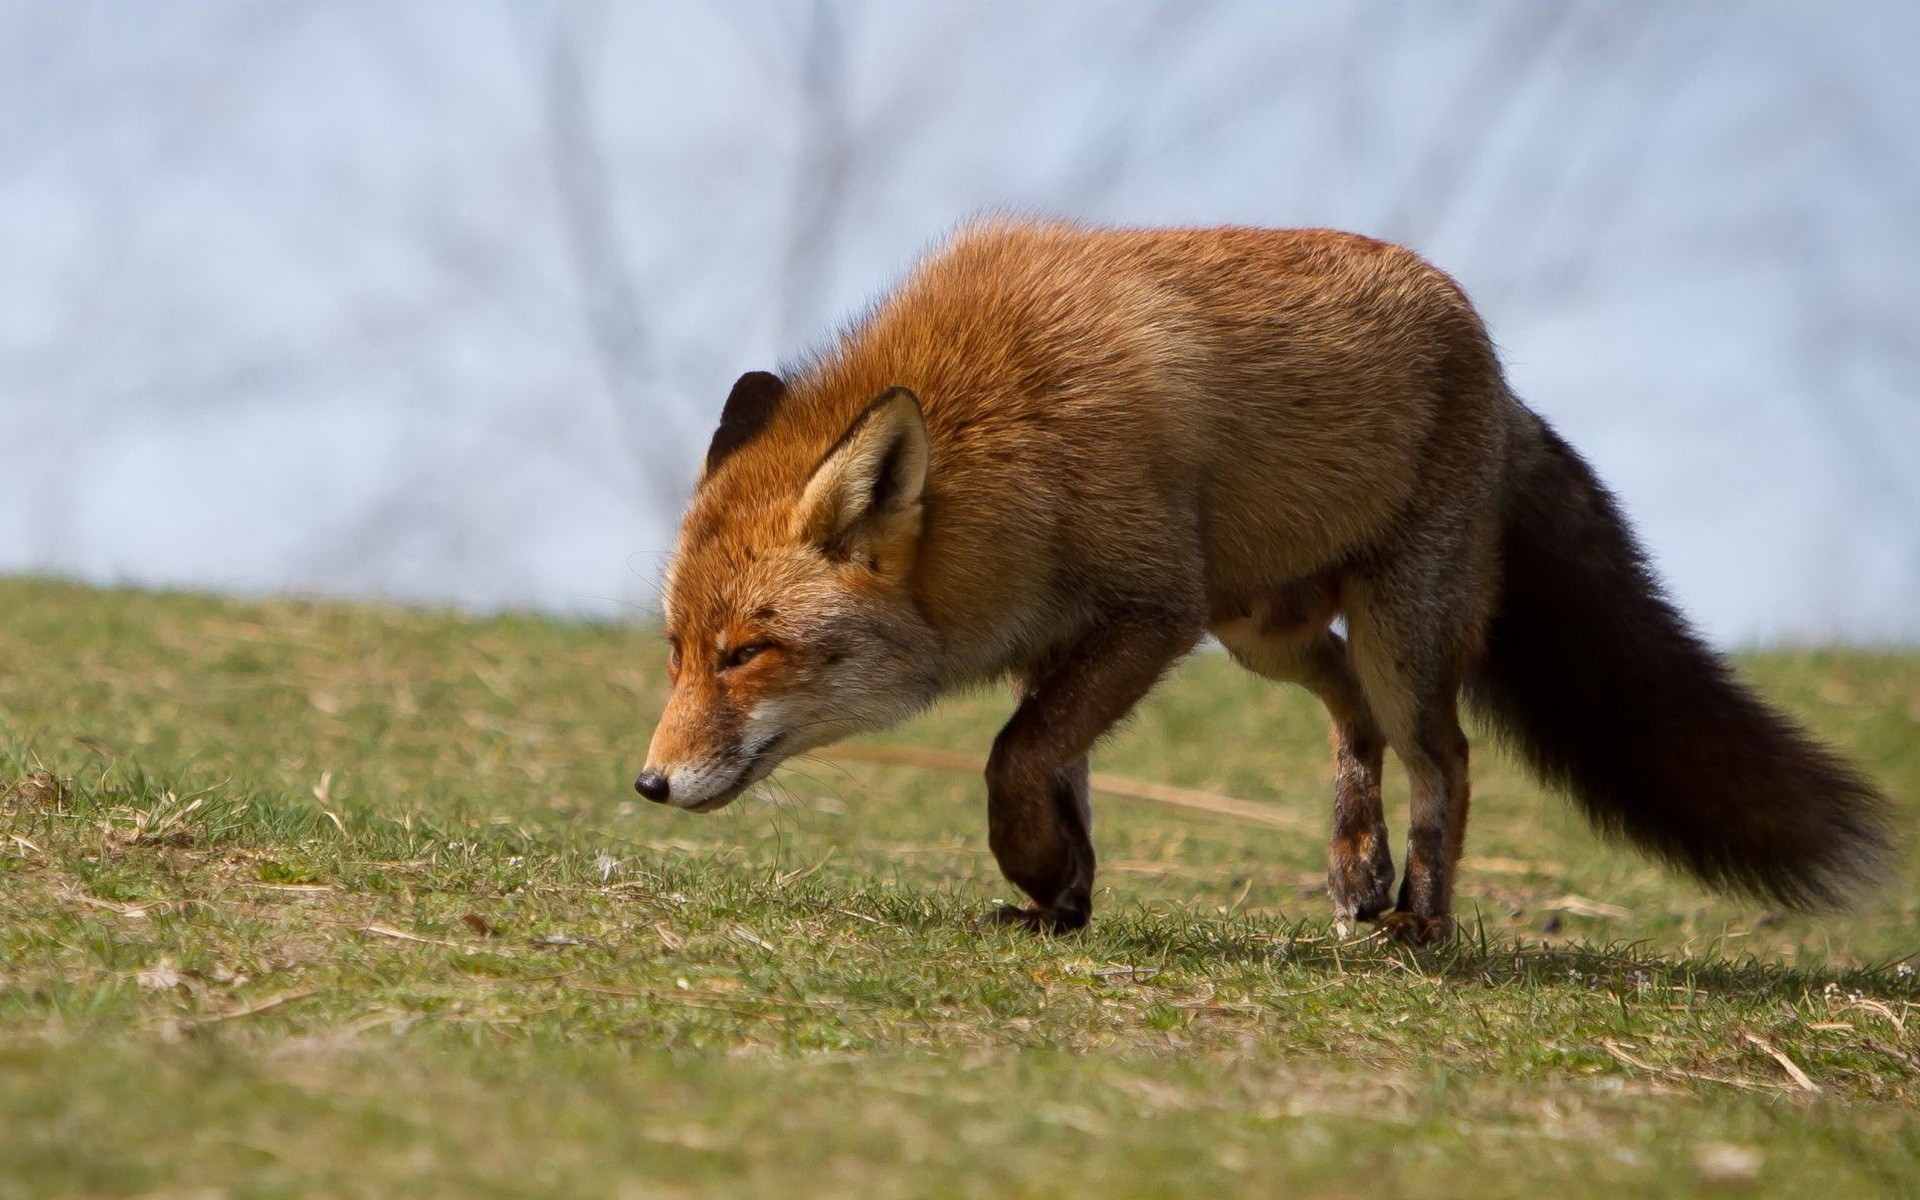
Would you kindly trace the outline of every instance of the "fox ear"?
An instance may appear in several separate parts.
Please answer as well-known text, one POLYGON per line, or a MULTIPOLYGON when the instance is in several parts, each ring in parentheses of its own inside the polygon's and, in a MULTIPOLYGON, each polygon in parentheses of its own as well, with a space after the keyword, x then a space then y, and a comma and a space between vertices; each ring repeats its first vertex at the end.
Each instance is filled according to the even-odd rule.
POLYGON ((876 399, 848 428, 822 458, 807 483, 795 514, 795 533, 840 561, 863 556, 872 568, 893 578, 903 577, 911 565, 922 523, 922 499, 929 465, 929 436, 918 399, 908 389, 895 387, 876 399))
POLYGON ((742 375, 733 387, 725 404, 719 425, 714 434, 705 460, 704 471, 708 475, 727 457, 757 435, 774 413, 785 390, 785 383, 776 375, 763 371, 753 371, 742 375))

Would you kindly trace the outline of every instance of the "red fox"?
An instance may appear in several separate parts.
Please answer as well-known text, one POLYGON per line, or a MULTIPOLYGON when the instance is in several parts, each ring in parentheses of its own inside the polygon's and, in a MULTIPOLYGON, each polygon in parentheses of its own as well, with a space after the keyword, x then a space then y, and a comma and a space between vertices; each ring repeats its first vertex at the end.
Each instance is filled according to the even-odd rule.
POLYGON ((1888 802, 1863 776, 1747 691, 1667 601, 1616 505, 1584 461, 1509 390, 1484 325, 1456 282, 1405 248, 1325 230, 1104 230, 1057 223, 992 222, 961 230, 831 349, 787 374, 747 373, 728 396, 664 583, 672 690, 635 787, 647 798, 696 812, 722 808, 792 755, 903 720, 949 689, 1010 677, 1019 697, 986 766, 989 844, 1003 872, 1031 901, 988 916, 1042 930, 1075 930, 1090 921, 1094 870, 1087 753, 1208 632, 1251 671, 1307 687, 1329 710, 1337 766, 1328 883, 1335 916, 1421 943, 1445 937, 1469 807, 1468 744, 1459 720, 1463 695, 1548 783, 1572 795, 1595 824, 1712 883, 1798 907, 1841 901, 1889 859, 1888 802), (1379 785, 1388 746, 1412 782, 1405 868, 1397 893, 1379 785))

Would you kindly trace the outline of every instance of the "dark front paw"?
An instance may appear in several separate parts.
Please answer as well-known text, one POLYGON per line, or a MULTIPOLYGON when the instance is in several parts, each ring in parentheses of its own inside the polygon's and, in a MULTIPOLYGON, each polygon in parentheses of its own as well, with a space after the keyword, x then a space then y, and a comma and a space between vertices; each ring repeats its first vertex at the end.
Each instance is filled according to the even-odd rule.
POLYGON ((1336 922, 1349 932, 1356 923, 1374 921, 1392 908, 1393 864, 1382 837, 1337 838, 1332 845, 1329 857, 1328 890, 1336 922))
POLYGON ((1090 921, 1090 906, 1084 904, 1060 903, 1050 906, 1041 906, 1031 902, 1023 908, 1000 903, 975 922, 976 929, 1017 926, 1038 934, 1050 934, 1072 932, 1085 927, 1090 921))
POLYGON ((1448 940, 1453 934, 1453 923, 1450 917, 1428 917, 1405 911, 1397 910, 1389 913, 1379 921, 1380 933, 1399 942, 1417 946, 1432 946, 1448 940))

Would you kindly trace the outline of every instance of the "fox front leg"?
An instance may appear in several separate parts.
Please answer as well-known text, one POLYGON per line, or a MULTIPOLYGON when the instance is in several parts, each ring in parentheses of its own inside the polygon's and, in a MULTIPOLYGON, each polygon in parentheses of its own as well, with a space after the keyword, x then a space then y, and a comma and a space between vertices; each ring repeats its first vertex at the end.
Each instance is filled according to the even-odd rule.
POLYGON ((1027 907, 1000 906, 987 916, 990 923, 1023 925, 1038 931, 1068 931, 1084 927, 1091 918, 1091 893, 1096 861, 1092 840, 1088 758, 1084 755, 1054 773, 1037 788, 989 770, 989 842, 1002 872, 1032 898, 1027 907))
POLYGON ((1176 614, 1151 614, 1110 620, 1043 666, 1024 676, 1020 706, 996 739, 988 764, 989 844, 1003 873, 1032 899, 1026 907, 998 909, 988 920, 1046 931, 1081 929, 1090 920, 1095 859, 1091 836, 1087 754, 1093 743, 1134 707, 1167 668, 1198 641, 1203 622, 1176 614))

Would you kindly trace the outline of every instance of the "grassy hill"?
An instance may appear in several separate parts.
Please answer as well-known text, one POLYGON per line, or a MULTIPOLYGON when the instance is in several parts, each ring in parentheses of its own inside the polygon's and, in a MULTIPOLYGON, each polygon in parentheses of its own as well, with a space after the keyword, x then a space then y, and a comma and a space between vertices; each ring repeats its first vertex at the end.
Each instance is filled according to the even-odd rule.
MULTIPOLYGON (((784 770, 765 794, 708 817, 659 810, 629 790, 663 694, 662 652, 648 629, 282 601, 254 603, 10 580, 0 595, 0 1197, 93 1195, 1378 1196, 1683 1195, 1734 1188, 1830 1200, 1920 1188, 1920 875, 1843 916, 1808 919, 1713 897, 1594 837, 1490 748, 1479 748, 1458 945, 1425 953, 1332 934, 1319 875, 1331 783, 1323 719, 1310 698, 1248 678, 1215 654, 1191 659, 1097 757, 1095 770, 1254 802, 1255 821, 1111 795, 1096 801, 1102 885, 1091 932, 1054 941, 970 926, 1005 886, 986 851, 982 785, 963 773, 821 758, 784 770)), ((1746 656, 1748 677, 1866 765, 1910 811, 1920 796, 1920 655, 1815 651, 1746 656)), ((980 753, 1009 701, 989 692, 952 702, 880 743, 980 753)))

